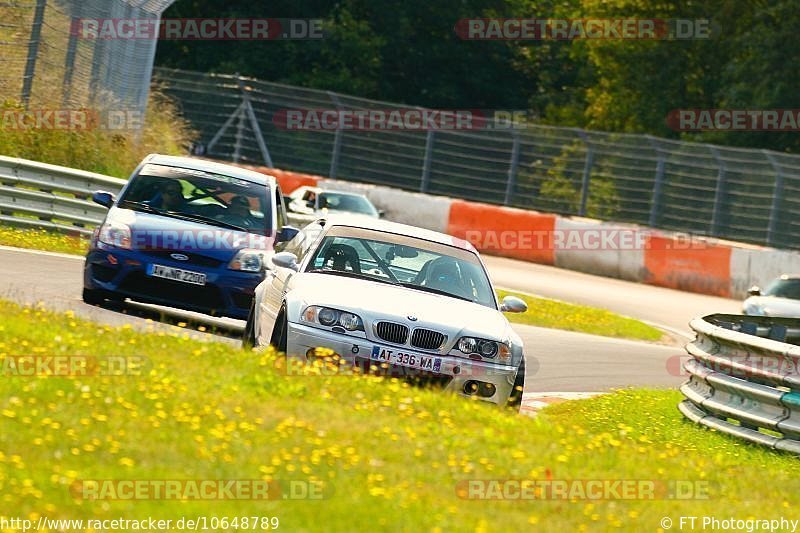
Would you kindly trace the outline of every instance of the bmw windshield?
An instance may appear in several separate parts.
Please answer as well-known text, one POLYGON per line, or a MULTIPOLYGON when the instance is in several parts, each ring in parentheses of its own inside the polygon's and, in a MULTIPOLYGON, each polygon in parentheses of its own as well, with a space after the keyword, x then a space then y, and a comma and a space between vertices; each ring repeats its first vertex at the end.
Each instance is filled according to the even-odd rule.
POLYGON ((421 291, 441 294, 495 308, 496 303, 492 289, 484 268, 475 254, 464 249, 413 238, 363 229, 339 227, 332 229, 322 240, 306 268, 306 272, 337 274, 399 285, 421 291))

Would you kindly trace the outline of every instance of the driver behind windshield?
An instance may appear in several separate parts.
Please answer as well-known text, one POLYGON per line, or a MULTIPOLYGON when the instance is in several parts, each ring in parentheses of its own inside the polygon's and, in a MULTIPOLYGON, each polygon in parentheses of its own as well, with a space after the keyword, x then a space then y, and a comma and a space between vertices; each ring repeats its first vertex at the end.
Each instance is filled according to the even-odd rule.
POLYGON ((242 195, 238 195, 233 197, 227 207, 226 216, 227 221, 233 224, 245 227, 253 226, 255 222, 250 209, 250 202, 248 198, 242 195))
POLYGON ((172 211, 186 211, 188 203, 183 195, 183 191, 180 182, 176 181, 165 181, 160 185, 158 193, 152 198, 144 203, 163 210, 172 211))

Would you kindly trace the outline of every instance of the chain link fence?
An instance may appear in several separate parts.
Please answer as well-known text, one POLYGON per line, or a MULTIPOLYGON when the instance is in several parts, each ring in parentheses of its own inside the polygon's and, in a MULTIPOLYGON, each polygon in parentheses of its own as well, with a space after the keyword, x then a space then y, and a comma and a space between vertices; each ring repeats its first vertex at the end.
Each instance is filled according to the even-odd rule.
POLYGON ((200 133, 202 153, 214 158, 256 164, 472 200, 571 215, 580 215, 785 248, 799 249, 797 212, 800 207, 800 156, 762 150, 741 149, 668 140, 644 135, 615 134, 528 124, 506 130, 444 131, 291 131, 276 126, 275 114, 290 109, 408 109, 394 104, 229 75, 218 75, 158 68, 154 79, 178 102, 185 116, 200 133))
POLYGON ((82 21, 93 19, 100 22, 114 19, 159 20, 162 13, 174 0, 0 0, 0 94, 6 103, 21 102, 25 107, 105 110, 113 108, 137 111, 143 115, 148 96, 157 41, 153 39, 89 38, 78 29, 82 21))

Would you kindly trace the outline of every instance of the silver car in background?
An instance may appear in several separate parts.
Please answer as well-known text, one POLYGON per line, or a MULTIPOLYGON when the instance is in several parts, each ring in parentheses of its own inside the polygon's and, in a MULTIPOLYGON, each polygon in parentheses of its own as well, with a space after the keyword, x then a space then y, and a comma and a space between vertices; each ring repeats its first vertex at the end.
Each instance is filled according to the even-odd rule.
POLYGON ((308 225, 272 259, 275 267, 258 287, 243 339, 245 347, 271 344, 288 357, 306 361, 314 357, 316 347, 329 348, 351 364, 368 369, 382 369, 396 376, 420 377, 462 395, 504 405, 519 406, 526 374, 522 342, 502 312, 525 312, 526 304, 516 297, 507 297, 499 304, 478 252, 467 242, 443 234, 396 223, 357 217, 323 219, 308 225))
POLYGON ((361 215, 372 218, 380 218, 382 214, 364 194, 324 189, 320 187, 301 186, 287 197, 287 203, 288 217, 292 224, 301 227, 320 218, 334 215, 345 214, 361 215))
POLYGON ((748 291, 749 296, 743 303, 743 313, 747 315, 781 317, 800 318, 800 275, 788 275, 784 274, 770 283, 763 291, 757 286, 751 287, 748 291))

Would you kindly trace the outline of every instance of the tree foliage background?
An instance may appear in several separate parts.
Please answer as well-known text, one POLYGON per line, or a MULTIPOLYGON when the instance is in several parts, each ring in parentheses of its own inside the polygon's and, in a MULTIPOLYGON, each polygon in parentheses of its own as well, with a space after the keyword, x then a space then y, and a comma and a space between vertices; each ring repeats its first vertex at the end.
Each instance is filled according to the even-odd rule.
POLYGON ((259 2, 248 0, 179 0, 165 13, 165 17, 254 17, 323 19, 328 39, 301 41, 164 41, 159 44, 157 62, 162 66, 213 72, 238 73, 273 81, 341 92, 363 97, 438 108, 503 109, 527 110, 542 123, 617 132, 648 133, 663 137, 800 152, 800 138, 796 133, 752 132, 677 133, 667 128, 666 117, 670 110, 684 108, 800 108, 800 42, 793 33, 800 23, 796 0, 752 0, 736 2, 725 0, 435 0, 411 2, 400 0, 274 0, 259 2), (457 20, 478 17, 594 18, 711 18, 714 31, 711 39, 676 41, 587 40, 583 41, 463 41, 453 32, 457 20))

